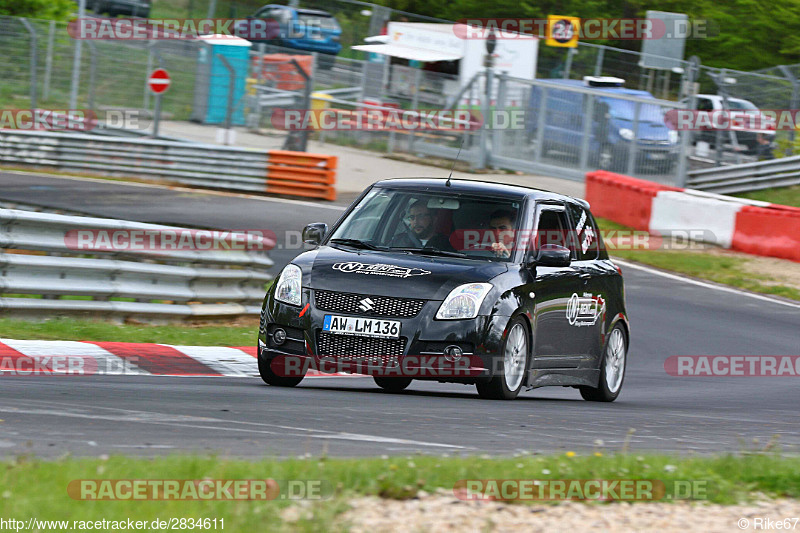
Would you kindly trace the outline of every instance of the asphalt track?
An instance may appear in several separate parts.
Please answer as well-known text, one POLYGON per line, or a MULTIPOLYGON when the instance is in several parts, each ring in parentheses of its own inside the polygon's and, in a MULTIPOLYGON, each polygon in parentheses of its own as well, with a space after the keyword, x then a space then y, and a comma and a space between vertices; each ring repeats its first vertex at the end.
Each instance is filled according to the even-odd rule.
MULTIPOLYGON (((540 389, 524 393, 514 402, 480 401, 471 386, 414 382, 406 393, 392 394, 377 389, 369 378, 321 378, 305 381, 295 389, 278 389, 249 378, 189 378, 118 376, 76 377, 0 377, 0 454, 9 455, 27 452, 45 456, 127 453, 153 455, 186 450, 230 456, 292 456, 325 452, 338 457, 412 453, 509 455, 520 452, 588 451, 601 439, 605 451, 620 450, 627 438, 632 451, 720 452, 761 448, 773 437, 784 452, 800 453, 799 377, 673 377, 664 372, 664 360, 671 355, 800 355, 800 306, 773 301, 624 265, 628 308, 633 330, 625 385, 618 401, 612 404, 585 403, 574 389, 540 389)), ((51 178, 0 174, 0 199, 151 222, 229 228, 296 229, 311 221, 333 221, 341 211, 302 203, 258 200, 121 185, 110 182, 72 182, 51 178)), ((277 249, 273 255, 278 265, 285 263, 295 251, 277 249)))

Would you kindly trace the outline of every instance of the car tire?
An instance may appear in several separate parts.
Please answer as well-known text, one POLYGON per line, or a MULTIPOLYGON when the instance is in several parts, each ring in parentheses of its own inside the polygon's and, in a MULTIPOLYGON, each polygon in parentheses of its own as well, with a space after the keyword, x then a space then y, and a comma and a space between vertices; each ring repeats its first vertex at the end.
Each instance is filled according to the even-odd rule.
POLYGON ((390 392, 399 392, 405 390, 413 380, 412 378, 395 377, 373 376, 373 378, 376 384, 383 389, 390 392))
POLYGON ((522 318, 516 317, 510 322, 501 352, 500 367, 495 369, 494 375, 489 381, 475 384, 480 398, 499 400, 512 400, 516 398, 525 384, 530 351, 529 335, 527 325, 522 318))
POLYGON ((623 385, 627 359, 627 350, 628 344, 624 328, 621 324, 617 324, 610 333, 604 349, 600 370, 599 382, 597 387, 579 386, 580 393, 584 400, 598 402, 613 402, 618 397, 623 385))
POLYGON ((258 368, 261 379, 268 385, 280 387, 293 387, 299 384, 304 379, 305 375, 297 377, 280 376, 274 373, 271 367, 271 361, 265 361, 262 357, 258 356, 258 368))

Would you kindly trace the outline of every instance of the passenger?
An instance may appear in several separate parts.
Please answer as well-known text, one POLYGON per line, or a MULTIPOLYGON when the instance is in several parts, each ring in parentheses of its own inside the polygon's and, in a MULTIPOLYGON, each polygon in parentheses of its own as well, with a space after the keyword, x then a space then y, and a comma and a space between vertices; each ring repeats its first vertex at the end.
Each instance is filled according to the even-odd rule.
POLYGON ((416 201, 411 205, 405 218, 407 226, 406 231, 395 236, 392 240, 390 247, 395 248, 431 248, 441 250, 454 251, 448 237, 435 231, 434 218, 434 213, 427 205, 427 200, 421 199, 416 201))

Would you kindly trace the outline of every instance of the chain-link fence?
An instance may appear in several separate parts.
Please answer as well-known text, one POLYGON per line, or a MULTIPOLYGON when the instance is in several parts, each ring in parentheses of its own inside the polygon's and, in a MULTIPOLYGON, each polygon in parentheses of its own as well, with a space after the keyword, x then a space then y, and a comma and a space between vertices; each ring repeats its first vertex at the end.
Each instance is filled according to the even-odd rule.
POLYGON ((83 41, 76 75, 73 75, 78 41, 69 36, 66 23, 0 17, 0 67, 3 71, 4 81, 0 88, 0 107, 5 108, 89 109, 100 112, 112 109, 144 111, 153 110, 155 100, 146 88, 146 81, 154 68, 163 67, 171 73, 171 89, 164 96, 163 111, 165 116, 177 119, 188 119, 192 108, 190 95, 194 92, 199 43, 184 41, 137 41, 103 40, 83 41))
MULTIPOLYGON (((705 67, 689 81, 690 61, 668 71, 645 68, 640 52, 581 42, 576 49, 538 46, 535 81, 512 80, 496 73, 488 100, 484 73, 466 84, 450 71, 437 71, 407 60, 385 58, 382 62, 350 47, 364 42, 364 38, 384 33, 388 21, 419 22, 445 22, 354 0, 307 0, 302 8, 324 9, 335 16, 342 28, 342 52, 333 56, 264 44, 253 44, 246 58, 218 62, 216 49, 197 40, 83 41, 77 71, 73 67, 79 42, 70 37, 63 23, 0 17, 0 61, 5 77, 0 93, 3 108, 88 108, 100 112, 113 109, 153 112, 156 98, 146 89, 146 80, 155 67, 167 68, 173 80, 169 91, 161 98, 164 118, 270 128, 274 109, 335 106, 353 111, 375 103, 387 109, 471 109, 482 113, 518 111, 526 115, 524 127, 452 133, 438 131, 314 132, 326 141, 360 145, 371 148, 451 158, 463 147, 463 159, 476 168, 487 166, 578 174, 586 169, 606 167, 665 182, 678 181, 684 158, 692 168, 743 162, 796 152, 797 137, 793 129, 752 137, 731 131, 674 132, 651 139, 647 131, 663 127, 663 111, 691 105, 700 110, 705 95, 715 96, 724 108, 743 101, 757 109, 797 109, 800 66, 776 67, 758 72, 743 72, 705 67), (584 76, 612 76, 622 78, 628 91, 609 98, 581 84, 584 76), (625 108, 625 117, 603 122, 595 109, 608 106, 610 116, 625 108), (333 104, 323 104, 312 92, 324 92, 333 104), (297 69, 302 68, 312 79, 308 85, 297 69), (566 124, 557 129, 549 122, 566 124)), ((208 0, 186 0, 173 3, 155 2, 150 17, 208 17, 213 3, 208 0)), ((263 2, 219 2, 213 14, 218 17, 244 17, 258 12, 263 2)))

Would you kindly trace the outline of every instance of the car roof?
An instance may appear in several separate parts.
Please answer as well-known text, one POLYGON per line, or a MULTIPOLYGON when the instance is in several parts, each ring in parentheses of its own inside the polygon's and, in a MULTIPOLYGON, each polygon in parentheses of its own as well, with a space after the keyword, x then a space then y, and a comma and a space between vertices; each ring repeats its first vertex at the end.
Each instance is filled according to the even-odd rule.
MULTIPOLYGON (((724 99, 721 95, 699 94, 695 96, 698 97, 706 98, 719 101, 724 99)), ((741 98, 729 97, 726 99, 732 101, 748 102, 753 103, 749 101, 741 98)))
POLYGON ((442 192, 471 193, 482 195, 514 197, 518 198, 522 196, 527 197, 535 201, 567 201, 580 204, 588 209, 589 205, 585 200, 565 195, 531 187, 478 180, 456 179, 451 179, 448 187, 446 178, 416 177, 409 177, 405 178, 392 178, 381 180, 375 183, 374 187, 398 189, 411 189, 442 192))
POLYGON ((328 17, 332 17, 331 13, 323 10, 312 9, 295 7, 286 5, 276 4, 267 4, 258 9, 259 11, 265 8, 271 7, 275 7, 294 10, 299 13, 303 14, 318 15, 328 17))
POLYGON ((655 98, 652 94, 644 90, 631 89, 623 87, 593 86, 587 86, 582 80, 564 79, 539 79, 539 81, 568 86, 599 90, 605 92, 616 94, 622 94, 634 96, 655 98))

